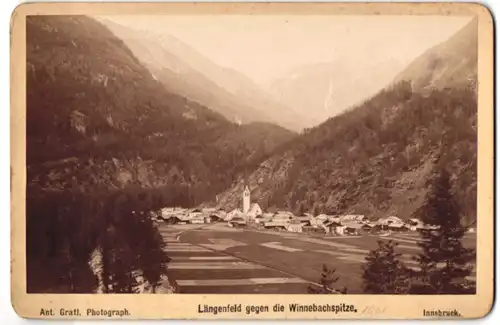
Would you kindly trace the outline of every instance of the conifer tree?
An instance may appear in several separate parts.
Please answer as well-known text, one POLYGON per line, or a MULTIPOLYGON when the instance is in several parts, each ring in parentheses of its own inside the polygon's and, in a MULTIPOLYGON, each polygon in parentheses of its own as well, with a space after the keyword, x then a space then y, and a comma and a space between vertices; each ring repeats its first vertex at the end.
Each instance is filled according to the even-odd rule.
POLYGON ((398 294, 407 293, 409 289, 409 276, 408 271, 404 264, 400 259, 401 254, 395 251, 397 244, 392 241, 378 241, 378 248, 371 251, 366 258, 366 263, 363 268, 363 292, 373 294, 398 294))
POLYGON ((321 276, 320 281, 320 287, 314 286, 312 285, 308 287, 308 292, 315 294, 347 294, 347 288, 345 287, 340 290, 335 288, 334 289, 334 285, 338 280, 340 278, 335 275, 337 269, 328 267, 326 264, 323 264, 321 276))
POLYGON ((424 205, 418 210, 417 215, 430 228, 422 233, 422 239, 419 244, 423 251, 415 259, 419 264, 419 270, 414 273, 415 278, 419 278, 421 284, 412 288, 414 293, 443 294, 449 294, 470 293, 472 288, 467 284, 466 277, 470 275, 472 269, 471 264, 476 256, 474 250, 465 248, 462 244, 462 239, 466 231, 466 227, 462 226, 460 208, 451 191, 450 175, 441 160, 436 166, 436 172, 431 181, 432 186, 426 198, 424 205))

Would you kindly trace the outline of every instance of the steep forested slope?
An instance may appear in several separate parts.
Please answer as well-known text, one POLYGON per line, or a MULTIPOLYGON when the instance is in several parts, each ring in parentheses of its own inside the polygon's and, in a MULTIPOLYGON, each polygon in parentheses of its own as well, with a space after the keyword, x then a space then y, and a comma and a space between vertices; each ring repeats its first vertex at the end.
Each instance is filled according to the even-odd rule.
MULTIPOLYGON (((426 181, 433 169, 432 160, 438 155, 443 156, 452 172, 453 190, 462 206, 466 222, 476 218, 477 100, 475 87, 477 64, 474 60, 477 47, 455 54, 461 61, 469 63, 458 66, 443 79, 421 78, 423 73, 446 75, 440 72, 442 66, 451 67, 446 59, 432 70, 417 69, 415 73, 405 72, 404 77, 362 104, 343 114, 330 119, 287 144, 259 166, 249 177, 253 200, 265 207, 274 206, 291 209, 298 212, 307 210, 314 213, 339 213, 356 212, 375 217, 394 214, 407 219, 420 206, 426 192, 426 181)), ((455 44, 474 44, 473 24, 467 26, 448 41, 425 54, 415 62, 430 62, 438 55, 446 57, 440 50, 453 48, 455 44)), ((230 189, 219 195, 220 206, 234 207, 239 203, 242 184, 241 178, 230 189)))
POLYGON ((165 274, 169 260, 163 248, 164 242, 149 216, 149 212, 171 204, 191 206, 215 195, 216 191, 227 187, 236 175, 266 157, 277 146, 293 137, 293 133, 271 124, 236 125, 209 109, 165 89, 135 57, 123 43, 101 24, 85 16, 33 16, 27 18, 27 195, 26 203, 27 241, 27 278, 28 292, 88 293, 103 287, 104 292, 135 292, 141 285, 138 274, 155 290, 173 291, 165 274), (97 280, 101 271, 102 281, 97 280))
POLYGON ((28 180, 30 184, 52 189, 64 189, 75 185, 120 188, 132 183, 137 183, 149 187, 167 186, 182 187, 190 198, 185 203, 200 200, 217 188, 221 189, 229 184, 242 167, 264 156, 277 145, 293 136, 291 132, 270 124, 258 126, 259 131, 264 128, 268 143, 264 146, 251 125, 239 127, 211 110, 165 89, 135 57, 125 44, 100 23, 84 16, 65 17, 42 16, 29 18, 27 24, 27 93, 28 180))

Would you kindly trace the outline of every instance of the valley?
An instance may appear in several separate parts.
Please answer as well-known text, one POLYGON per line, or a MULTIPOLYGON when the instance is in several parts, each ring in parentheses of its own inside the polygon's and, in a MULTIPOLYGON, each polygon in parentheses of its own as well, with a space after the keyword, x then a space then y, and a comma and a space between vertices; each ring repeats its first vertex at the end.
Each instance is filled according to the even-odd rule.
MULTIPOLYGON (((240 208, 242 190, 249 186, 248 202, 255 202, 267 212, 288 211, 295 215, 362 215, 372 220, 396 216, 403 221, 422 216, 421 209, 432 195, 432 184, 444 169, 449 173, 449 193, 457 203, 456 216, 462 226, 475 225, 477 214, 477 21, 473 19, 449 38, 427 49, 423 47, 415 59, 393 79, 384 69, 394 60, 387 54, 387 61, 348 65, 335 61, 296 67, 294 74, 275 80, 267 89, 238 70, 221 65, 180 39, 165 32, 137 30, 104 17, 70 16, 34 16, 27 18, 27 193, 27 255, 29 292, 138 292, 162 290, 192 293, 302 293, 311 282, 317 283, 323 261, 331 259, 338 267, 342 283, 361 294, 361 274, 352 275, 369 251, 376 248, 377 235, 344 239, 324 239, 314 245, 300 237, 229 228, 225 223, 192 230, 186 225, 155 225, 150 215, 168 207, 193 210, 209 208, 229 212, 240 208), (229 243, 244 243, 215 250, 202 246, 229 243), (337 241, 346 241, 353 254, 345 255, 337 241)), ((475 248, 475 237, 468 236, 466 247, 475 248)), ((400 238, 395 239, 417 242, 416 238, 400 238)))

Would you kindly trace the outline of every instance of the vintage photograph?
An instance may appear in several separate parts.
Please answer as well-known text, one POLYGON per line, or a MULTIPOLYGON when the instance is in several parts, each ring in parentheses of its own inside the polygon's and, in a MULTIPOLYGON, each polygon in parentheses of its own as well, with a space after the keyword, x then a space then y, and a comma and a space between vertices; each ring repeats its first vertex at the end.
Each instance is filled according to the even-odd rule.
POLYGON ((476 295, 478 140, 478 18, 472 15, 315 15, 264 14, 260 15, 28 15, 26 24, 26 293, 244 294, 287 294, 476 295))

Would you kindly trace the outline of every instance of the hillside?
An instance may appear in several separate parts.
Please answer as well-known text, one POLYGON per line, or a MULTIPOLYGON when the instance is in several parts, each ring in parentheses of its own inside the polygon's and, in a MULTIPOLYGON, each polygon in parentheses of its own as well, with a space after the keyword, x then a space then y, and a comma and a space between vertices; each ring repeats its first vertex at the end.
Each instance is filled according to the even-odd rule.
POLYGON ((403 80, 408 80, 412 81, 414 89, 420 91, 425 88, 464 87, 475 83, 477 71, 477 54, 478 40, 477 19, 474 19, 456 34, 448 40, 430 49, 416 59, 403 71, 394 79, 396 83, 403 80))
POLYGON ((109 19, 100 19, 103 23, 129 47, 134 54, 153 74, 155 78, 171 91, 180 94, 205 106, 221 114, 231 121, 238 121, 243 123, 260 122, 265 122, 277 124, 294 131, 300 131, 305 125, 301 123, 301 118, 295 112, 274 100, 248 78, 238 72, 231 69, 221 67, 199 53, 193 48, 174 37, 165 33, 160 35, 150 31, 141 31, 118 24, 109 19))
MULTIPOLYGON (((393 215, 408 219, 420 205, 426 193, 426 181, 433 170, 432 159, 438 155, 444 156, 453 176, 453 190, 463 208, 465 220, 470 221, 476 218, 477 100, 475 87, 469 87, 464 78, 476 78, 475 51, 457 52, 464 57, 460 60, 473 63, 462 66, 447 78, 425 87, 416 73, 417 87, 413 80, 397 82, 351 110, 328 120, 282 147, 271 157, 262 163, 248 178, 253 200, 265 208, 273 206, 290 209, 297 213, 307 211, 314 213, 359 213, 374 217, 393 215), (425 88, 425 92, 418 91, 425 88)), ((454 44, 470 44, 476 36, 468 26, 447 42, 429 51, 445 57, 439 50, 454 48, 454 44)), ((219 195, 219 205, 229 208, 239 205, 242 183, 241 178, 229 189, 219 195)), ((427 62, 433 58, 427 52, 415 62, 427 62)))
POLYGON ((292 132, 272 124, 257 123, 240 126, 225 119, 222 115, 166 89, 135 57, 125 44, 100 23, 86 16, 29 16, 27 20, 27 154, 26 229, 27 290, 31 293, 92 293, 100 288, 105 293, 133 293, 146 283, 151 290, 172 292, 176 287, 169 283, 167 264, 169 259, 164 249, 165 243, 149 215, 150 211, 170 205, 194 206, 204 200, 213 198, 217 192, 228 187, 238 174, 253 168, 273 150, 295 136, 292 132), (100 270, 103 277, 102 284, 94 271, 100 270))
POLYGON ((132 183, 147 187, 169 186, 175 190, 165 192, 166 197, 171 192, 178 193, 181 187, 186 194, 185 203, 192 204, 212 195, 214 189, 222 189, 228 186, 238 172, 266 156, 274 147, 291 138, 294 134, 273 124, 239 126, 226 120, 223 116, 197 103, 166 90, 136 58, 125 44, 101 24, 90 18, 82 16, 68 17, 30 17, 27 22, 27 157, 29 186, 45 189, 67 189, 75 186, 84 187, 122 188, 132 183), (267 142, 263 142, 262 135, 266 136, 267 142))

